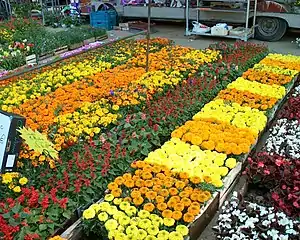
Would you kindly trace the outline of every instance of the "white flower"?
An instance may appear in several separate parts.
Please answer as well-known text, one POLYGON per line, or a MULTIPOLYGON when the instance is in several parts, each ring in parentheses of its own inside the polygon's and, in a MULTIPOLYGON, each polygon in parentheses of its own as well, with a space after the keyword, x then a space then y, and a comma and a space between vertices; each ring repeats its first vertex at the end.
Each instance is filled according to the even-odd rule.
POLYGON ((289 240, 289 236, 287 235, 282 235, 282 233, 279 237, 280 240, 289 240))
POLYGON ((249 228, 255 228, 254 222, 255 223, 259 222, 259 219, 258 218, 254 218, 252 217, 248 219, 247 220, 245 223, 245 227, 247 228, 251 227, 249 228))
POLYGON ((268 234, 271 238, 272 237, 273 240, 278 240, 279 236, 278 235, 279 232, 277 230, 273 229, 267 231, 267 236, 268 234))
POLYGON ((267 227, 268 226, 272 223, 268 220, 264 220, 262 223, 262 225, 267 227))
POLYGON ((296 230, 291 229, 287 229, 285 232, 288 234, 293 235, 295 235, 300 234, 295 231, 296 230))
POLYGON ((289 224, 290 222, 285 216, 277 222, 279 223, 277 224, 284 226, 289 224))

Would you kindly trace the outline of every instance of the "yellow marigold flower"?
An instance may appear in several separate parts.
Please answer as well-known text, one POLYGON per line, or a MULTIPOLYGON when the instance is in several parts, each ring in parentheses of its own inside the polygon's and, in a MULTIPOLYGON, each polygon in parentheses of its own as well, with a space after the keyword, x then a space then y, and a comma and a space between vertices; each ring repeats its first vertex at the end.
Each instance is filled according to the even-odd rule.
POLYGON ((19 183, 22 185, 26 185, 28 183, 28 179, 25 177, 23 177, 19 179, 19 183))
POLYGON ((13 189, 13 191, 17 193, 21 192, 21 190, 20 186, 15 186, 13 189))
POLYGON ((175 220, 172 218, 164 218, 163 220, 163 224, 168 227, 170 227, 174 225, 175 224, 175 220))
POLYGON ((108 219, 108 214, 105 212, 101 212, 103 213, 98 214, 98 217, 99 221, 104 222, 108 219))
POLYGON ((95 213, 96 214, 94 209, 93 208, 90 208, 86 209, 83 213, 83 218, 86 219, 91 219, 95 217, 95 213))
POLYGON ((237 164, 236 159, 234 158, 228 158, 226 161, 226 166, 231 169, 233 169, 237 164))

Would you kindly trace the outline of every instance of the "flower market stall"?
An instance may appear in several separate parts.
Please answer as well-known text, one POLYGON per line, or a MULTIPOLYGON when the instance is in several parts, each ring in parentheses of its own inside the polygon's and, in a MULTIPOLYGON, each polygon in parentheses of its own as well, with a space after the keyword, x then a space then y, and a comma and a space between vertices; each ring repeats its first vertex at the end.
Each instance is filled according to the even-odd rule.
MULTIPOLYGON (((213 44, 203 51, 174 45, 170 40, 158 38, 150 40, 148 73, 146 69, 146 40, 132 40, 122 41, 54 64, 1 82, 0 109, 25 117, 27 130, 21 129, 23 141, 17 167, 14 172, 8 172, 1 175, 0 216, 0 235, 7 239, 94 239, 182 239, 187 238, 196 239, 225 200, 234 181, 239 177, 243 164, 262 136, 272 126, 273 139, 278 142, 282 141, 278 133, 296 131, 296 125, 291 121, 288 126, 285 119, 277 125, 273 120, 291 92, 296 95, 298 90, 292 90, 299 70, 300 57, 268 53, 268 49, 263 45, 239 42, 229 45, 223 43, 213 44), (24 133, 31 130, 40 132, 44 137, 43 144, 37 146, 24 133)), ((274 140, 266 140, 266 151, 275 152, 276 156, 288 151, 290 157, 297 157, 297 141, 291 137, 287 139, 288 150, 282 150, 283 146, 273 146, 274 140)), ((299 115, 288 109, 278 115, 293 118, 299 115)), ((277 192, 272 192, 273 199, 281 199, 277 192)), ((271 209, 262 207, 260 211, 269 213, 271 209)), ((218 240, 229 236, 218 235, 218 240)), ((235 207, 233 201, 229 207, 235 207)), ((297 234, 297 228, 291 227, 297 234)), ((296 105, 298 100, 291 100, 296 105)))

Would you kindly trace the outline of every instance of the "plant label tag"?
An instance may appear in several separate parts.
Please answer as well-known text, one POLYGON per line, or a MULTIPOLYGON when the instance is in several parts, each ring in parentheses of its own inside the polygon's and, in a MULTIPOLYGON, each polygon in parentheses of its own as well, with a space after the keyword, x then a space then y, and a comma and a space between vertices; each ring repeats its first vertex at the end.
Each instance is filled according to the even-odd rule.
POLYGON ((19 154, 21 143, 20 135, 17 131, 17 129, 25 125, 25 118, 21 117, 21 116, 10 113, 5 112, 0 110, 0 163, 1 173, 8 171, 13 171, 16 166, 16 160, 19 154))

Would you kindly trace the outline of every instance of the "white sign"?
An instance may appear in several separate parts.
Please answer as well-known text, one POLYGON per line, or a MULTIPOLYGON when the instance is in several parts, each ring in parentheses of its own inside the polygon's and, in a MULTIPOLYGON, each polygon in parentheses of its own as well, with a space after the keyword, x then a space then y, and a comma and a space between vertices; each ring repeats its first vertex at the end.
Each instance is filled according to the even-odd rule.
POLYGON ((0 114, 0 172, 3 164, 4 156, 6 149, 8 137, 11 121, 10 117, 5 115, 1 113, 0 114))

